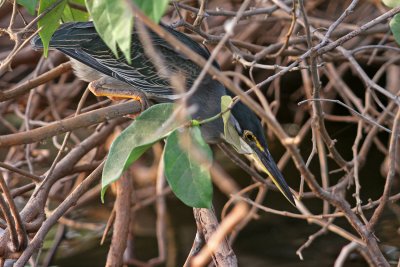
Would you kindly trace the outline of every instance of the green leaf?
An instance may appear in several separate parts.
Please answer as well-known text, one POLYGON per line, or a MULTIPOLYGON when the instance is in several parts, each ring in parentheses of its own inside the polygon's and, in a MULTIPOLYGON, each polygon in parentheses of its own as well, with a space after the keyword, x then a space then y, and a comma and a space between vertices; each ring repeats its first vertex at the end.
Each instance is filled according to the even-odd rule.
POLYGON ((17 3, 23 6, 27 10, 30 15, 35 15, 36 8, 38 1, 39 0, 17 0, 17 3))
POLYGON ((131 10, 128 8, 123 0, 114 1, 108 0, 86 0, 86 6, 93 20, 95 28, 103 40, 118 58, 118 48, 121 50, 129 64, 131 61, 131 36, 133 24, 133 18, 131 10))
POLYGON ((399 6, 400 6, 400 0, 382 0, 383 3, 387 6, 391 8, 393 8, 399 6))
POLYGON ((162 139, 179 126, 176 120, 171 123, 167 121, 173 112, 173 104, 169 103, 165 103, 152 106, 136 118, 129 127, 128 127, 116 138, 112 144, 103 170, 102 179, 102 184, 101 197, 104 202, 104 195, 109 184, 117 180, 125 170, 158 140, 162 139))
POLYGON ((230 110, 228 110, 231 106, 233 101, 231 97, 227 95, 221 97, 221 111, 223 112, 222 117, 224 125, 224 137, 225 141, 226 141, 233 146, 236 151, 241 154, 250 154, 252 153, 252 149, 247 145, 239 135, 237 131, 232 123, 233 119, 231 116, 231 114, 230 110))
POLYGON ((139 8, 150 18, 155 22, 158 23, 166 10, 168 6, 169 0, 133 0, 133 1, 137 6, 139 8))
POLYGON ((390 26, 390 28, 397 43, 400 45, 400 14, 396 14, 391 20, 389 24, 390 26))
MULTIPOLYGON (((131 63, 131 35, 133 24, 133 15, 130 8, 127 5, 124 0, 86 0, 86 6, 92 18, 97 31, 103 40, 118 58, 119 56, 118 51, 120 50, 125 57, 128 63, 131 63)), ((168 5, 169 0, 133 0, 136 5, 149 17, 156 22, 159 22, 168 5)))
POLYGON ((62 19, 64 22, 83 21, 88 21, 89 17, 88 13, 82 10, 74 8, 71 4, 71 3, 79 5, 83 7, 85 7, 85 0, 69 0, 67 5, 65 7, 63 12, 62 19))
POLYGON ((168 182, 172 190, 178 198, 188 206, 200 208, 210 208, 212 203, 212 194, 213 190, 209 170, 212 160, 212 155, 211 150, 202 137, 199 127, 189 127, 191 128, 178 129, 170 134, 167 139, 167 143, 164 150, 164 158, 165 174, 168 182), (181 134, 189 134, 191 142, 188 142, 187 147, 182 147, 180 142, 182 138, 181 134), (207 163, 199 163, 193 153, 202 153, 207 163))
MULTIPOLYGON (((44 55, 47 56, 48 52, 49 43, 52 36, 59 26, 60 19, 63 13, 64 8, 67 2, 67 0, 62 1, 43 17, 38 21, 38 28, 43 27, 39 33, 44 47, 44 55)), ((52 7, 58 0, 41 0, 39 5, 39 9, 38 13, 39 15, 43 12, 48 8, 52 7)))

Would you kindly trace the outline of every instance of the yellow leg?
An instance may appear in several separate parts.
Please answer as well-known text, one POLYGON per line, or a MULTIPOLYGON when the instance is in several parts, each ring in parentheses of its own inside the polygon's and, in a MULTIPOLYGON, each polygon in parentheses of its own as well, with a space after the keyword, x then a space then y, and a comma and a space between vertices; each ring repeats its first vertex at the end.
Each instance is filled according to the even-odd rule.
MULTIPOLYGON (((117 101, 117 100, 132 99, 140 102, 141 106, 141 110, 143 111, 149 107, 149 104, 146 95, 142 91, 132 87, 130 85, 109 77, 107 77, 91 82, 88 87, 93 94, 97 96, 104 96, 117 101)), ((135 114, 134 117, 135 117, 139 114, 135 114)), ((132 117, 131 115, 128 117, 132 117)))

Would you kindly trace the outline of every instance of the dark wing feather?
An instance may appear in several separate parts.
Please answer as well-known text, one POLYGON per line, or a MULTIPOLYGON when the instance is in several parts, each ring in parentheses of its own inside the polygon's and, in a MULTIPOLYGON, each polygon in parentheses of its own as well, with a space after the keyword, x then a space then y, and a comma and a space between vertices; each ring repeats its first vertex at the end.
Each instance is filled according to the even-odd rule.
POLYGON ((58 48, 58 50, 72 58, 84 63, 89 66, 98 71, 106 75, 111 76, 112 76, 112 71, 99 63, 99 62, 95 60, 87 54, 82 52, 80 49, 76 49, 58 48))
MULTIPOLYGON (((135 28, 132 33, 132 40, 131 53, 132 63, 129 65, 124 56, 116 58, 112 52, 101 39, 96 31, 92 22, 64 23, 54 34, 50 42, 50 47, 57 49, 71 57, 91 67, 104 74, 125 82, 153 97, 160 99, 171 100, 175 98, 173 90, 170 85, 167 77, 162 77, 157 71, 152 62, 145 54, 141 43, 140 42, 135 28)), ((186 86, 190 87, 201 70, 198 66, 183 55, 179 53, 164 40, 153 32, 149 31, 152 42, 156 50, 160 52, 169 71, 174 72, 178 72, 186 77, 186 86)), ((182 33, 178 32, 167 26, 161 25, 166 30, 175 36, 189 47, 196 53, 200 54, 205 58, 209 58, 209 52, 200 45, 182 33)), ((35 48, 42 48, 41 39, 37 36, 31 41, 35 48)))

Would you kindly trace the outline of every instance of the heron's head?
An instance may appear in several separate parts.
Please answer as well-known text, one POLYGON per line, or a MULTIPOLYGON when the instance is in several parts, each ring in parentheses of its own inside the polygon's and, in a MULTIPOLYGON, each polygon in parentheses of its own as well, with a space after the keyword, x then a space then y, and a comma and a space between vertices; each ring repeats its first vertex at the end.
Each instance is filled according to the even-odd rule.
POLYGON ((267 143, 265 138, 263 129, 260 121, 254 113, 246 106, 243 103, 239 102, 233 107, 232 112, 235 128, 241 138, 241 142, 248 145, 248 149, 246 153, 250 155, 264 172, 267 173, 276 186, 292 205, 295 205, 294 199, 289 187, 284 179, 282 174, 278 168, 268 149, 267 143))

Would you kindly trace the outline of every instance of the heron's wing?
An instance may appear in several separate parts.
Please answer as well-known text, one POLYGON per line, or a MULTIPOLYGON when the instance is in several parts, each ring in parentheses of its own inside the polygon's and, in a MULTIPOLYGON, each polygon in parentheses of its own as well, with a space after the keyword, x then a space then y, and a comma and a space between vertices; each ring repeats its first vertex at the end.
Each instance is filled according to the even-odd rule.
MULTIPOLYGON (((132 35, 131 55, 132 61, 130 65, 122 54, 118 59, 101 39, 96 31, 92 22, 79 22, 77 23, 68 23, 64 24, 55 32, 50 43, 50 47, 55 48, 86 65, 91 67, 104 74, 125 82, 149 95, 155 96, 157 98, 174 99, 174 92, 170 85, 168 77, 162 77, 155 67, 153 63, 145 54, 142 45, 139 41, 138 34, 134 28, 132 35)), ((159 66, 162 68, 167 68, 168 72, 178 73, 186 77, 186 87, 191 86, 194 79, 199 75, 200 69, 197 65, 171 47, 168 43, 153 32, 149 31, 151 40, 156 50, 160 53, 164 60, 165 66, 159 66)), ((207 59, 209 55, 208 51, 185 35, 170 28, 162 25, 168 31, 173 34, 192 49, 195 52, 207 59)), ((41 43, 39 38, 32 40, 33 46, 40 47, 41 43)))
POLYGON ((110 49, 98 38, 95 46, 91 45, 90 43, 83 45, 80 52, 86 54, 111 71, 111 76, 115 78, 123 81, 143 91, 148 94, 167 98, 174 93, 169 82, 168 77, 162 77, 159 73, 150 59, 145 56, 142 46, 138 41, 138 36, 132 36, 131 55, 131 65, 127 62, 126 58, 122 55, 117 59, 110 49))
POLYGON ((106 75, 111 76, 112 76, 112 71, 101 64, 89 55, 85 53, 83 53, 78 49, 58 48, 58 50, 72 58, 77 60, 83 63, 88 66, 89 66, 98 71, 106 75))

